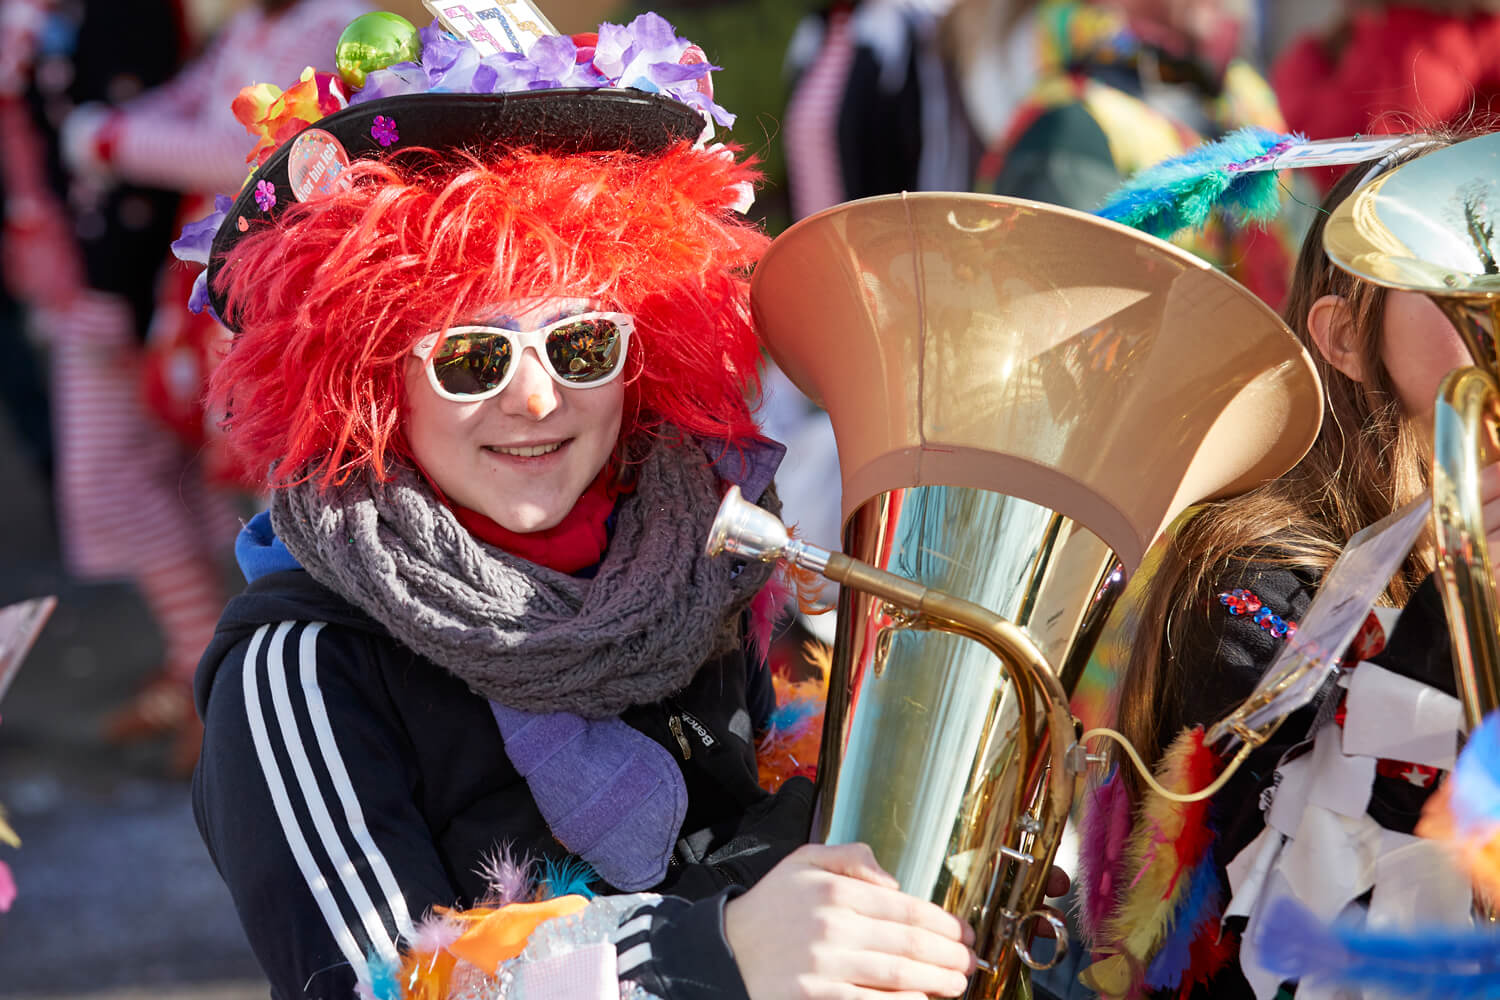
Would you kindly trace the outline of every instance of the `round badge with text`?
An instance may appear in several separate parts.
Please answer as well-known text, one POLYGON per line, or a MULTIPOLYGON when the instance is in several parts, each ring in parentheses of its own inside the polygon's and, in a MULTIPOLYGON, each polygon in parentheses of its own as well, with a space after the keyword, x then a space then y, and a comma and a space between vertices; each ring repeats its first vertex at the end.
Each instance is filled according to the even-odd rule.
POLYGON ((289 183, 296 198, 303 202, 330 195, 349 186, 348 178, 343 175, 350 162, 347 152, 333 134, 321 129, 306 129, 294 140, 288 155, 287 166, 289 183))

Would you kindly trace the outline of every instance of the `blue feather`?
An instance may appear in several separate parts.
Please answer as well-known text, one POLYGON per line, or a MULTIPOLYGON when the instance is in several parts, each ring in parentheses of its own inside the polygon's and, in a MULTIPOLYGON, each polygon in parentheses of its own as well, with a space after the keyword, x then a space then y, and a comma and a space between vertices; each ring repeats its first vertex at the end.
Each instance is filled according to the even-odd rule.
POLYGON ((779 706, 770 714, 769 727, 773 732, 788 733, 797 729, 821 707, 817 700, 809 698, 793 700, 779 706))
POLYGON ((1174 989, 1180 986, 1183 977, 1192 964, 1191 947, 1200 932, 1204 920, 1217 918, 1220 904, 1220 882, 1211 851, 1189 875, 1190 881, 1187 892, 1177 906, 1160 947, 1146 970, 1145 984, 1152 989, 1174 989))
POLYGON ((1500 712, 1492 712, 1470 733, 1449 780, 1452 796, 1452 812, 1460 831, 1467 836, 1482 835, 1487 827, 1500 822, 1500 712))
POLYGON ((1264 155, 1278 144, 1302 140, 1299 136, 1281 134, 1250 125, 1215 141, 1201 145, 1138 172, 1108 197, 1096 214, 1165 239, 1182 230, 1201 227, 1218 207, 1229 211, 1244 222, 1261 221, 1273 217, 1280 204, 1275 171, 1236 171, 1229 168, 1264 155))
POLYGON ((1297 901, 1285 897, 1274 902, 1260 925, 1262 960, 1270 970, 1291 979, 1305 979, 1323 984, 1383 989, 1414 1000, 1456 1000, 1460 998, 1500 998, 1500 935, 1487 929, 1439 927, 1424 931, 1372 931, 1345 922, 1326 926, 1297 901))
POLYGON ((403 993, 399 981, 400 963, 372 952, 367 958, 370 978, 370 993, 374 1000, 401 1000, 403 993))
POLYGON ((548 857, 543 864, 543 872, 539 888, 539 898, 547 899, 570 895, 580 895, 591 900, 595 896, 589 886, 598 876, 587 863, 576 857, 569 857, 560 863, 548 857))

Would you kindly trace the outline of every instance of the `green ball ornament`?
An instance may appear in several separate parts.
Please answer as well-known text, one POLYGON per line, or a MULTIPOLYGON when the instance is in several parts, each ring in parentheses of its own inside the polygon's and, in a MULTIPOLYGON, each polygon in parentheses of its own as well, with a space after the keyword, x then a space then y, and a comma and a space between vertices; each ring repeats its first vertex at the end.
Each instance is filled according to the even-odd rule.
POLYGON ((421 44, 417 28, 405 18, 395 13, 381 11, 364 14, 351 21, 337 41, 335 61, 341 78, 351 87, 362 88, 368 73, 402 62, 419 60, 421 53, 421 44))

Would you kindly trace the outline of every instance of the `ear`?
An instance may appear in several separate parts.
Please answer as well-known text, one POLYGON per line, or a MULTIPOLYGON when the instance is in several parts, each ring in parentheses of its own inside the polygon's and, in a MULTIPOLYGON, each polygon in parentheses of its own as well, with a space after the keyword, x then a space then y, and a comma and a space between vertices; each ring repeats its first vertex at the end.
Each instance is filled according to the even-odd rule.
POLYGON ((1328 363, 1355 382, 1364 382, 1363 364, 1348 303, 1343 297, 1330 294, 1321 297, 1310 307, 1307 318, 1308 330, 1319 352, 1328 363))

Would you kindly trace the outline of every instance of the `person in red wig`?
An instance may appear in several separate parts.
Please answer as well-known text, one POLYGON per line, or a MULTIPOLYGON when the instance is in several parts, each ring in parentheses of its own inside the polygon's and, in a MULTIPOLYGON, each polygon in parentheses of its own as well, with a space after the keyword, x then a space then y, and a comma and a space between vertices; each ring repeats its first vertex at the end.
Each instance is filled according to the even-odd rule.
POLYGON ((183 255, 209 263, 203 296, 237 333, 210 389, 232 445, 266 477, 271 509, 247 525, 236 551, 250 584, 225 610, 196 680, 206 739, 194 783, 195 816, 277 998, 375 996, 733 997, 959 995, 974 964, 970 931, 937 907, 902 894, 864 846, 806 846, 811 785, 794 777, 772 795, 757 784, 756 742, 774 705, 753 622, 784 599, 767 566, 706 557, 703 544, 721 496, 732 483, 773 511, 778 446, 758 436, 749 405, 758 354, 747 303, 747 275, 767 239, 736 211, 756 174, 728 148, 703 146, 704 111, 718 119, 701 55, 652 14, 582 39, 543 36, 519 53, 490 54, 435 27, 422 31, 420 57, 369 72, 357 94, 314 72, 291 101, 331 101, 330 114, 283 128, 268 90, 264 157, 238 196, 178 242, 183 255))

